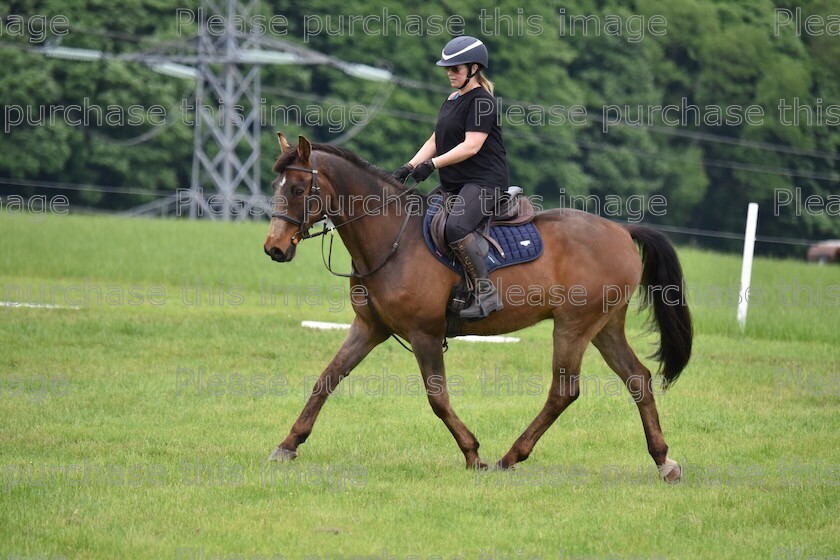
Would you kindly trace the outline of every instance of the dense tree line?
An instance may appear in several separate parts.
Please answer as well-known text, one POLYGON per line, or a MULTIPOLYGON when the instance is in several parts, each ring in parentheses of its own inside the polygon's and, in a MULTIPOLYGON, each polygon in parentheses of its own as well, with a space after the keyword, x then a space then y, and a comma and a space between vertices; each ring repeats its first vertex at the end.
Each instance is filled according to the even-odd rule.
MULTIPOLYGON (((711 0, 654 1, 586 0, 568 1, 503 0, 494 6, 471 0, 446 0, 412 8, 365 0, 317 0, 305 3, 263 2, 258 7, 259 22, 242 22, 246 31, 256 23, 279 38, 353 62, 389 68, 400 80, 396 83, 364 81, 327 66, 276 65, 261 71, 265 113, 262 143, 265 176, 276 153, 275 129, 323 142, 338 141, 386 170, 407 160, 429 135, 448 82, 434 63, 452 32, 481 36, 491 52, 490 78, 495 82, 514 183, 543 198, 545 206, 583 205, 614 217, 639 217, 664 225, 734 232, 742 231, 747 202, 760 203, 760 235, 810 239, 840 237, 840 130, 840 79, 835 69, 840 56, 840 12, 830 0, 728 2, 711 0)), ((0 99, 4 107, 0 143, 0 177, 114 186, 134 193, 73 192, 70 200, 110 209, 128 208, 153 198, 137 191, 172 191, 189 185, 193 146, 190 110, 191 82, 167 77, 137 63, 108 61, 82 62, 51 59, 31 49, 51 44, 120 53, 168 51, 194 39, 198 26, 176 18, 178 8, 198 15, 198 1, 175 4, 161 0, 145 0, 125 4, 92 0, 12 1, 2 15, 0 99), (49 108, 88 103, 102 108, 161 107, 156 122, 116 127, 107 121, 72 125, 49 108), (37 16, 67 16, 67 32, 51 29, 39 36, 37 16), (11 106, 37 109, 20 124, 11 106), (29 18, 23 30, 13 15, 29 18)), ((698 243, 735 249, 737 242, 697 236, 698 243)), ((785 253, 791 246, 766 244, 758 249, 785 253)))

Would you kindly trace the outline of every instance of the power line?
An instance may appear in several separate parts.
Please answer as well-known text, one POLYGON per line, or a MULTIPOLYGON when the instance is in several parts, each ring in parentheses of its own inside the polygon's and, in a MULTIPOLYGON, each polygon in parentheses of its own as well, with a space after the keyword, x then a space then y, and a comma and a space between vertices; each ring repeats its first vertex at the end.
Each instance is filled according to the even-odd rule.
POLYGON ((0 184, 29 187, 85 192, 93 192, 108 193, 126 195, 171 196, 172 193, 161 192, 144 189, 130 189, 118 187, 97 185, 89 185, 73 183, 30 180, 0 177, 0 184))
MULTIPOLYGON (((836 161, 840 160, 840 155, 828 152, 809 150, 768 142, 729 137, 710 133, 686 130, 653 124, 642 125, 622 121, 617 123, 609 123, 613 126, 623 126, 651 131, 657 133, 694 139, 705 142, 718 143, 801 156, 814 157, 836 161)), ((284 49, 301 59, 312 58, 316 53, 305 47, 301 47, 290 41, 271 38, 256 37, 238 32, 237 38, 249 40, 257 44, 266 44, 274 48, 281 44, 284 49)), ((78 33, 105 37, 138 43, 148 42, 149 38, 128 33, 110 30, 100 30, 82 26, 77 26, 72 29, 78 33)), ((397 85, 405 87, 443 93, 451 91, 444 86, 436 85, 425 82, 397 76, 390 72, 383 71, 384 80, 386 72, 397 85)), ((320 61, 352 74, 354 66, 364 66, 347 63, 328 55, 318 53, 320 61)), ((146 53, 134 53, 141 55, 150 56, 155 49, 187 46, 184 41, 156 42, 149 46, 146 53)), ((526 107, 532 107, 547 110, 545 103, 535 103, 512 99, 512 103, 526 107)), ((14 43, 0 43, 0 46, 10 46, 31 51, 38 50, 14 43)), ((587 118, 603 124, 605 120, 601 117, 587 114, 587 118)))
MULTIPOLYGON (((726 239, 743 240, 746 236, 741 233, 718 231, 684 227, 653 224, 646 224, 649 226, 659 230, 674 233, 726 239)), ((810 240, 770 236, 756 236, 756 241, 759 242, 805 246, 809 246, 816 241, 810 240)))
MULTIPOLYGON (((621 121, 616 123, 609 122, 610 126, 619 126, 645 130, 658 133, 695 139, 705 142, 725 144, 776 152, 840 161, 840 155, 829 152, 809 150, 767 142, 736 138, 705 132, 694 131, 651 124, 646 125, 636 124, 621 121)), ((451 89, 444 86, 438 86, 418 81, 395 76, 394 81, 403 86, 414 89, 421 89, 443 93, 450 93, 451 89)), ((534 103, 511 98, 510 103, 526 108, 532 108, 547 112, 553 106, 548 106, 543 103, 534 103)), ((590 115, 588 110, 585 118, 603 124, 605 119, 596 115, 590 115)), ((499 98, 504 100, 504 96, 499 98)))
MULTIPOLYGON (((179 101, 174 108, 165 113, 165 122, 135 137, 127 139, 115 139, 101 133, 95 129, 91 131, 91 135, 111 144, 122 146, 133 146, 141 144, 153 139, 160 135, 179 120, 171 117, 178 111, 182 114, 182 123, 183 121, 183 115, 182 106, 179 101)), ((185 100, 189 100, 187 93, 192 88, 188 88, 179 99, 185 100)))
POLYGON ((341 145, 355 136, 365 128, 376 116, 390 97, 395 87, 394 82, 390 81, 385 83, 379 91, 371 104, 366 107, 366 118, 353 126, 352 128, 346 131, 338 137, 327 142, 328 144, 341 145))
MULTIPOLYGON (((742 147, 808 157, 813 157, 835 161, 840 161, 840 155, 823 151, 810 150, 768 142, 729 137, 712 133, 686 130, 653 124, 644 125, 629 123, 622 120, 615 123, 609 122, 610 126, 618 126, 650 131, 650 132, 688 138, 704 142, 732 145, 742 147)), ((398 85, 413 89, 420 89, 440 93, 450 93, 449 88, 403 77, 392 75, 391 80, 398 85)), ((77 29, 88 34, 103 36, 138 42, 142 42, 145 38, 134 35, 103 30, 96 30, 82 27, 77 29)), ((541 103, 536 103, 513 99, 509 101, 519 106, 547 111, 552 107, 541 103)), ((134 53, 146 56, 153 56, 154 50, 165 47, 184 46, 184 42, 158 43, 147 49, 146 53, 134 53)), ((282 41, 284 46, 298 56, 311 55, 312 51, 295 45, 287 41, 282 41)), ((325 62, 346 71, 352 66, 327 55, 323 55, 325 62)), ((24 45, 3 42, 0 45, 38 52, 38 50, 24 45)), ((587 112, 586 118, 602 124, 606 122, 604 118, 587 112)), ((827 180, 838 180, 832 176, 827 180)), ((277 39, 271 41, 277 43, 277 39)))
MULTIPOLYGON (((840 179, 839 175, 785 168, 775 168, 733 161, 705 158, 698 160, 691 160, 675 156, 651 153, 625 146, 618 146, 581 139, 565 140, 533 133, 529 134, 513 131, 508 128, 503 133, 516 138, 542 143, 574 145, 584 148, 604 151, 629 153, 645 159, 674 161, 680 163, 738 170, 742 170, 775 175, 806 178, 823 181, 836 182, 840 179)), ((281 88, 265 88, 267 92, 288 96, 294 98, 300 98, 325 104, 332 102, 328 97, 281 88)), ((381 113, 409 120, 434 123, 437 118, 428 114, 382 108, 381 113)), ((350 106, 350 101, 337 103, 342 106, 350 106)))
MULTIPOLYGON (((628 152, 640 157, 647 159, 675 161, 680 163, 697 164, 720 168, 749 171, 782 176, 806 178, 823 181, 835 182, 840 181, 840 176, 834 174, 804 171, 796 169, 784 168, 776 168, 734 161, 706 158, 702 158, 698 161, 672 156, 648 153, 625 146, 615 146, 608 144, 579 139, 568 141, 540 135, 518 133, 507 128, 505 134, 518 138, 546 143, 571 145, 603 151, 616 151, 628 152)), ((396 116, 405 119, 423 122, 435 122, 435 117, 425 114, 406 111, 398 111, 382 108, 381 113, 396 116)), ((267 91, 323 102, 327 101, 327 97, 281 88, 275 88, 267 91)), ((401 79, 395 78, 395 83, 404 83, 401 79)))
POLYGON ((774 168, 725 160, 702 158, 698 161, 669 155, 649 153, 626 146, 616 146, 584 140, 562 140, 537 134, 535 138, 525 134, 513 132, 507 132, 510 136, 526 139, 536 139, 543 143, 576 145, 580 147, 602 151, 625 152, 647 159, 673 161, 681 163, 707 165, 705 166, 740 170, 744 170, 775 175, 799 177, 832 182, 840 181, 840 176, 782 168, 774 168))
MULTIPOLYGON (((721 135, 652 124, 637 124, 621 121, 614 123, 610 121, 605 121, 611 126, 618 126, 664 134, 689 138, 705 142, 725 144, 768 151, 840 161, 840 155, 828 152, 808 150, 790 146, 760 141, 756 141, 738 138, 733 138, 721 135)), ((531 103, 512 99, 513 104, 528 108, 536 108, 547 113, 552 107, 537 103, 531 103)), ((603 124, 605 119, 596 115, 591 115, 587 109, 586 119, 603 124)))
MULTIPOLYGON (((826 152, 805 150, 790 146, 732 138, 708 133, 669 128, 656 125, 637 125, 621 121, 612 126, 627 126, 637 129, 690 138, 705 142, 720 143, 762 150, 835 160, 840 160, 840 156, 826 152)), ((840 176, 832 173, 812 172, 786 168, 777 168, 748 163, 717 159, 703 158, 699 163, 706 166, 834 182, 839 180, 840 176)), ((541 142, 573 144, 585 148, 606 151, 624 151, 643 158, 656 159, 664 159, 685 163, 698 163, 693 160, 644 152, 627 147, 620 147, 584 140, 562 141, 542 136, 536 137, 541 142)), ((395 76, 388 71, 382 70, 383 76, 388 73, 393 83, 410 88, 444 93, 450 91, 446 87, 395 76)), ((373 106, 375 115, 376 111, 402 118, 412 118, 412 113, 387 109, 383 107, 385 101, 379 95, 373 106)), ((281 43, 296 56, 313 56, 313 51, 287 42, 271 39, 272 46, 281 43)), ((79 29, 84 33, 114 37, 125 40, 141 40, 141 37, 83 28, 79 29)), ((360 65, 349 64, 327 55, 321 55, 326 63, 339 68, 350 74, 354 73, 353 68, 360 65)), ((531 108, 537 108, 546 112, 549 108, 542 104, 530 103, 518 100, 512 102, 531 108)), ((364 127, 357 125, 334 141, 346 141, 350 134, 354 135, 364 127)), ((40 52, 27 46, 13 43, 0 43, 0 47, 5 46, 40 52)), ((430 115, 414 114, 414 120, 425 122, 434 122, 430 115)), ((137 138, 144 142, 162 131, 158 130, 149 132, 137 138)), ((526 139, 534 139, 527 135, 508 132, 515 137, 526 139)), ((604 118, 586 115, 594 121, 604 123, 604 118)))

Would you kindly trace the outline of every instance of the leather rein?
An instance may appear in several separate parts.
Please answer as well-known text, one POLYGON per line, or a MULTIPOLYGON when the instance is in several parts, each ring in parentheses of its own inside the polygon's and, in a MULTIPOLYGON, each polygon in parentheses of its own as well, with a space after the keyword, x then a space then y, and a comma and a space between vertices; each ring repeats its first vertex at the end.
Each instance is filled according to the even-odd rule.
MULTIPOLYGON (((414 187, 406 189, 397 197, 390 198, 378 208, 366 211, 358 216, 349 219, 341 224, 328 227, 326 207, 321 199, 325 222, 322 231, 312 234, 307 226, 310 218, 309 214, 310 200, 313 196, 320 198, 321 190, 318 182, 319 172, 316 166, 316 154, 311 152, 311 168, 289 165, 284 170, 292 170, 310 173, 311 181, 304 199, 303 214, 300 219, 295 218, 286 213, 272 212, 270 217, 281 219, 297 226, 298 230, 292 236, 292 243, 296 245, 306 239, 322 236, 361 218, 371 215, 384 209, 393 201, 399 200, 416 190, 414 187)), ((372 269, 364 273, 357 272, 355 264, 351 262, 352 268, 351 273, 342 273, 334 271, 331 266, 333 236, 330 237, 329 258, 324 256, 324 242, 322 238, 322 259, 327 270, 335 276, 350 278, 362 278, 372 275, 383 267, 396 252, 406 229, 411 216, 411 212, 406 212, 406 217, 390 251, 380 263, 372 269)))

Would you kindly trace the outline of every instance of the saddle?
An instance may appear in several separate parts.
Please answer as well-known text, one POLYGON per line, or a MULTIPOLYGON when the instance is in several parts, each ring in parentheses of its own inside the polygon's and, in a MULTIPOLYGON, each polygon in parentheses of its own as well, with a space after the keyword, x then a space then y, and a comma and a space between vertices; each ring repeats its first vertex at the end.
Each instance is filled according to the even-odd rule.
MULTIPOLYGON (((528 198, 521 195, 522 189, 516 186, 511 186, 506 192, 501 195, 493 216, 488 220, 484 220, 477 230, 476 230, 489 245, 484 249, 485 256, 491 245, 498 253, 503 260, 506 256, 503 247, 491 233, 492 228, 497 227, 525 225, 533 221, 536 213, 534 206, 528 198)), ((441 211, 437 211, 431 219, 430 230, 431 241, 440 254, 446 257, 452 257, 452 252, 445 239, 445 226, 454 200, 454 196, 441 189, 432 193, 441 197, 439 204, 441 211)))
MULTIPOLYGON (((507 192, 502 194, 492 217, 481 224, 476 230, 481 236, 483 242, 481 246, 488 272, 500 268, 534 260, 542 254, 543 241, 533 222, 536 213, 533 205, 527 197, 521 196, 522 188, 510 187, 507 192)), ((430 193, 428 210, 424 218, 423 231, 427 246, 437 260, 459 274, 464 274, 463 268, 454 256, 445 239, 445 223, 455 197, 439 189, 430 193)), ((446 313, 447 326, 446 337, 459 336, 464 322, 459 313, 468 303, 473 294, 464 280, 452 287, 446 313)))

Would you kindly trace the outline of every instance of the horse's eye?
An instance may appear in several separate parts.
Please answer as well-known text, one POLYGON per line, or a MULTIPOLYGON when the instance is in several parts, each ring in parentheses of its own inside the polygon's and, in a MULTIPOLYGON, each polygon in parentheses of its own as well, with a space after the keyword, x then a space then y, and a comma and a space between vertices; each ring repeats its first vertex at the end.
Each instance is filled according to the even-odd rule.
POLYGON ((303 195, 305 191, 305 187, 295 187, 292 189, 292 193, 296 196, 301 196, 303 195))

